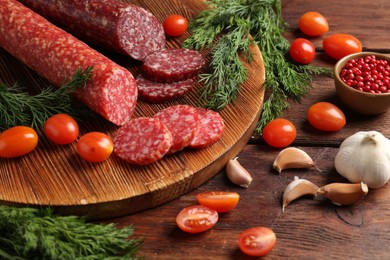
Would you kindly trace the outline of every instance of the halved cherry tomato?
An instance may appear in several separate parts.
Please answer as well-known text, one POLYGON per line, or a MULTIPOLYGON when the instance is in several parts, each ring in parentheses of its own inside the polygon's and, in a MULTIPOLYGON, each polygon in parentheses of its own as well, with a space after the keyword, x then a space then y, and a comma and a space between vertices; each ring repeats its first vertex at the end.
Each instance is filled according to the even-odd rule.
POLYGON ((220 213, 224 213, 229 211, 236 207, 238 203, 240 197, 238 193, 234 192, 222 191, 207 191, 209 192, 205 192, 198 194, 197 195, 197 199, 199 203, 200 204, 207 207, 215 210, 220 213))
POLYGON ((323 47, 326 54, 335 59, 338 60, 350 54, 356 53, 362 51, 362 43, 358 39, 351 35, 347 34, 336 34, 329 36, 323 40, 323 47))
POLYGON ((320 130, 327 131, 339 131, 345 126, 346 122, 346 118, 344 113, 336 106, 331 103, 327 102, 319 102, 314 104, 309 108, 307 112, 307 116, 308 120, 312 126, 320 130))
POLYGON ((47 138, 51 141, 57 144, 67 144, 71 143, 76 140, 79 134, 79 128, 77 122, 70 116, 66 114, 56 114, 51 117, 45 122, 44 127, 44 132, 47 138))
POLYGON ((90 132, 80 137, 80 138, 77 144, 77 149, 80 156, 84 159, 90 162, 101 162, 105 160, 110 156, 113 151, 114 146, 111 138, 107 135, 103 133, 99 132, 90 132))
POLYGON ((274 232, 270 228, 264 227, 256 227, 245 230, 241 233, 239 237, 238 244, 241 251, 246 254, 250 256, 263 256, 267 254, 272 250, 275 245, 276 241, 276 236, 274 232))
POLYGON ((291 43, 289 51, 291 58, 296 62, 300 64, 309 64, 314 59, 316 51, 314 46, 309 40, 302 38, 298 38, 291 43))
POLYGON ((188 25, 188 20, 184 17, 180 15, 174 14, 167 16, 163 23, 163 27, 165 32, 168 36, 172 36, 174 37, 179 36, 185 33, 187 29, 188 25))
POLYGON ((33 128, 24 126, 15 126, 7 130, 0 134, 0 157, 8 158, 12 158, 21 156, 29 153, 35 149, 38 143, 38 136, 36 132, 33 128))
POLYGON ((299 22, 299 27, 301 31, 305 34, 309 36, 319 36, 325 33, 329 30, 329 25, 327 19, 321 14, 317 12, 311 11, 312 12, 307 12, 300 17, 299 22))
POLYGON ((264 128, 262 134, 263 138, 268 145, 279 148, 285 147, 289 145, 295 140, 296 136, 296 129, 292 122, 286 119, 280 118, 270 121, 264 128))
POLYGON ((194 233, 192 234, 203 232, 210 229, 217 223, 218 219, 218 213, 216 210, 200 205, 190 206, 185 208, 180 211, 176 218, 176 222, 179 228, 184 231, 190 233, 194 233))

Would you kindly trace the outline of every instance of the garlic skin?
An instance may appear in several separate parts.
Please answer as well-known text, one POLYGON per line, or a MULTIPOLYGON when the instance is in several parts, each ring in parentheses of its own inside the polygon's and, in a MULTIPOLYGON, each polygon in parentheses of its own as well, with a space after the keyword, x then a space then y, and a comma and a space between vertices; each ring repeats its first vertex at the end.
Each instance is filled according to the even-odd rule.
POLYGON ((335 158, 335 168, 338 173, 353 183, 358 183, 363 182, 370 188, 378 188, 383 186, 390 180, 390 140, 377 131, 360 131, 347 138, 343 141, 335 158))
POLYGON ((229 180, 233 183, 242 187, 243 188, 248 188, 250 185, 253 179, 249 172, 238 162, 237 158, 228 161, 226 165, 226 173, 229 180))

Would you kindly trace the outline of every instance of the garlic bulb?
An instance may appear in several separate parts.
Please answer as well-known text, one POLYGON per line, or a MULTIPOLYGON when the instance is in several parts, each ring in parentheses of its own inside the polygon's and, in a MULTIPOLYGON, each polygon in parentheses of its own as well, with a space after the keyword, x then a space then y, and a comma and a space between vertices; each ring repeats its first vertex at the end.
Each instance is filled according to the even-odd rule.
POLYGON ((335 167, 338 173, 353 183, 357 183, 362 182, 366 183, 369 188, 378 188, 383 186, 390 180, 390 140, 377 131, 360 131, 349 137, 343 141, 335 158, 335 167))

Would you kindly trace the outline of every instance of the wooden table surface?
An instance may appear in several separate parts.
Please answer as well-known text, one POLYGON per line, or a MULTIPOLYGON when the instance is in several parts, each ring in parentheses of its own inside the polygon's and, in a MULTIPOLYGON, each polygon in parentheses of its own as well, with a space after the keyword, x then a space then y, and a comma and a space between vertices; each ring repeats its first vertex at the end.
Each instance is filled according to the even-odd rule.
MULTIPOLYGON (((134 237, 141 237, 144 241, 138 254, 148 259, 251 259, 240 252, 237 246, 237 240, 240 233, 247 228, 258 226, 265 226, 273 229, 277 237, 276 247, 264 259, 293 258, 298 259, 390 259, 390 252, 387 246, 390 242, 390 184, 380 189, 370 190, 364 200, 355 205, 347 207, 336 206, 326 201, 321 202, 305 197, 295 201, 287 207, 283 214, 281 208, 281 198, 284 188, 297 176, 307 179, 319 185, 337 181, 346 182, 334 169, 334 158, 340 144, 344 139, 358 131, 378 130, 390 138, 390 112, 377 116, 360 116, 346 109, 340 102, 335 93, 333 80, 325 77, 315 77, 310 93, 303 99, 301 104, 291 102, 291 109, 285 112, 284 117, 292 121, 297 128, 297 138, 292 145, 304 149, 313 159, 322 172, 311 170, 290 170, 278 175, 272 168, 272 163, 280 149, 273 149, 266 145, 261 138, 254 136, 239 155, 239 161, 254 177, 252 184, 247 190, 229 183, 223 171, 197 189, 170 202, 155 208, 128 216, 105 221, 119 223, 119 227, 131 224, 135 229, 134 237), (196 194, 212 190, 237 191, 240 195, 240 202, 234 210, 220 216, 219 221, 213 229, 197 235, 186 234, 177 228, 175 218, 178 212, 185 207, 196 204, 196 194), (346 113, 347 125, 341 131, 334 133, 326 133, 314 130, 307 122, 306 112, 310 105, 319 101, 329 101, 340 107, 346 113)), ((338 33, 350 33, 361 40, 365 50, 390 53, 390 1, 386 0, 373 1, 361 0, 350 1, 328 0, 317 1, 307 0, 282 0, 283 17, 291 27, 285 36, 290 40, 302 36, 297 29, 297 21, 305 11, 319 11, 329 20, 330 30, 326 35, 338 33)), ((314 64, 333 68, 335 62, 323 53, 322 44, 324 36, 311 39, 318 52, 314 64)))

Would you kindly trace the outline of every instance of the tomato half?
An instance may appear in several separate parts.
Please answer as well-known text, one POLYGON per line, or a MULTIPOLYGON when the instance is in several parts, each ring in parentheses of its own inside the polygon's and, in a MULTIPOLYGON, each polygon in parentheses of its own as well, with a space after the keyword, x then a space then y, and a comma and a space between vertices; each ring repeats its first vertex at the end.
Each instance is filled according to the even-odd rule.
POLYGON ((275 245, 276 241, 276 236, 274 232, 270 228, 264 227, 256 227, 245 230, 241 233, 239 237, 238 244, 241 251, 246 254, 250 256, 263 256, 267 254, 272 250, 275 245))
POLYGON ((335 59, 338 60, 350 54, 356 53, 362 51, 362 43, 358 39, 351 35, 347 34, 336 34, 329 36, 323 40, 323 47, 326 54, 335 59))
POLYGON ((307 12, 300 17, 299 22, 299 27, 301 31, 305 34, 309 36, 319 36, 329 31, 329 25, 327 19, 321 14, 317 12, 311 11, 312 12, 307 12))
POLYGON ((38 143, 38 136, 36 132, 33 128, 24 126, 15 126, 7 130, 0 134, 0 157, 8 158, 12 158, 21 156, 29 153, 35 149, 38 143))
POLYGON ((216 210, 200 205, 190 206, 185 208, 180 211, 176 218, 176 222, 179 228, 184 231, 188 233, 194 233, 192 234, 203 232, 210 229, 217 223, 218 219, 218 213, 216 210))
POLYGON ((308 40, 303 38, 298 38, 291 43, 289 51, 290 55, 290 56, 294 61, 300 64, 309 64, 314 58, 316 53, 314 45, 308 40))
POLYGON ((280 118, 270 121, 264 128, 262 134, 263 138, 268 145, 279 148, 285 147, 291 144, 295 140, 297 132, 295 127, 292 122, 286 119, 280 118))
POLYGON ((51 117, 45 122, 44 127, 44 132, 47 138, 51 141, 57 144, 67 144, 71 143, 76 140, 79 134, 79 128, 77 122, 70 116, 66 114, 56 114, 51 117))
POLYGON ((164 31, 168 36, 172 36, 174 37, 179 36, 185 33, 187 29, 188 25, 188 20, 184 17, 180 15, 174 14, 167 16, 163 23, 163 27, 164 31))
POLYGON ((222 191, 207 191, 209 192, 205 192, 198 194, 197 195, 197 199, 199 203, 200 204, 207 207, 215 210, 220 213, 224 213, 230 211, 234 208, 235 208, 238 203, 240 197, 238 193, 234 192, 222 191))
POLYGON ((327 131, 339 131, 345 126, 346 122, 346 118, 344 113, 336 106, 331 103, 327 102, 319 102, 314 104, 309 108, 307 112, 307 116, 308 120, 312 126, 320 130, 327 131))
POLYGON ((107 135, 103 133, 99 132, 90 132, 80 137, 80 138, 77 144, 77 149, 80 156, 84 159, 90 162, 101 162, 105 160, 110 156, 113 151, 114 146, 111 138, 107 135))

